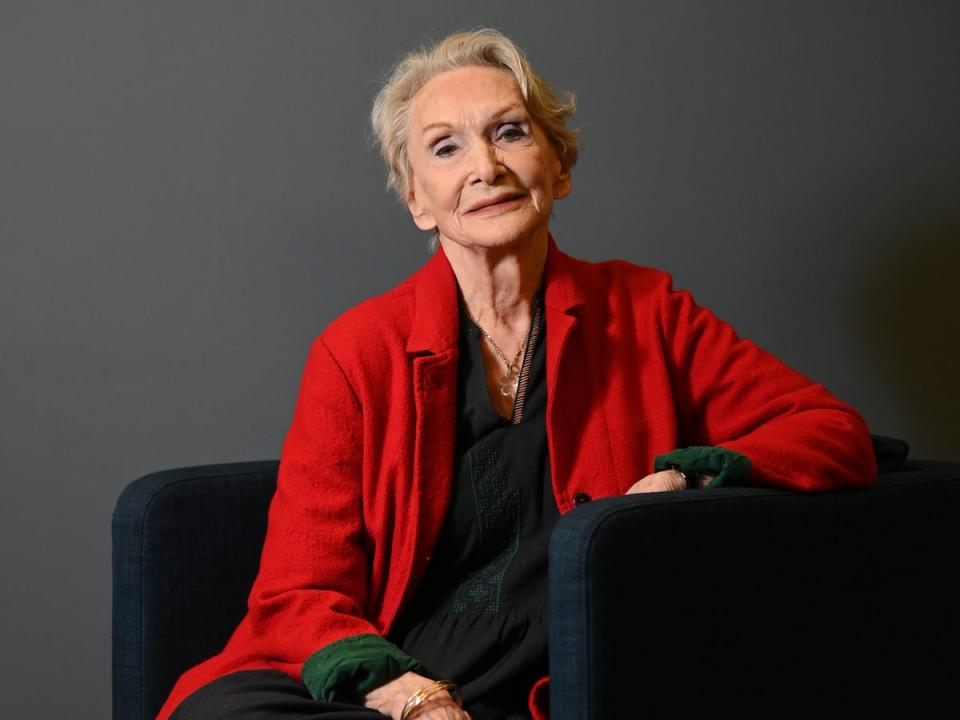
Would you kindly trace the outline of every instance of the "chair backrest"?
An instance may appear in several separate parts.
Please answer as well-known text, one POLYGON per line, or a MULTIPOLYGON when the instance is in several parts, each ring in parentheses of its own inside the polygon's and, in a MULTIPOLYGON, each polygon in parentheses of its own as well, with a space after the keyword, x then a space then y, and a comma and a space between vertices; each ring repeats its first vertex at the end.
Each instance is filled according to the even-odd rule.
POLYGON ((220 651, 246 611, 246 599, 259 565, 269 503, 276 486, 277 460, 173 469, 148 475, 131 483, 119 497, 113 517, 113 720, 153 720, 180 673, 220 651))

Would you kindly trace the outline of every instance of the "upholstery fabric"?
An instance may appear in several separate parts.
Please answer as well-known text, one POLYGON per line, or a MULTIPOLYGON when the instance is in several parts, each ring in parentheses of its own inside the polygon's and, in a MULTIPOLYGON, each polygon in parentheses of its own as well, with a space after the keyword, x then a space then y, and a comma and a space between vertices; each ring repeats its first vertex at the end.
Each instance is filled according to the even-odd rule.
POLYGON ((606 499, 582 506, 562 518, 552 538, 550 566, 550 659, 552 720, 582 720, 634 717, 694 717, 721 709, 749 717, 888 717, 894 708, 916 718, 954 696, 955 649, 959 641, 960 576, 955 572, 960 506, 960 464, 913 460, 899 472, 882 473, 875 488, 820 494, 799 494, 768 489, 734 488, 606 499))
MULTIPOLYGON (((812 496, 743 487, 608 499, 584 504, 565 518, 551 545, 550 602, 552 684, 539 689, 554 694, 552 720, 635 717, 604 714, 629 700, 618 683, 629 677, 629 695, 656 704, 655 685, 640 675, 656 658, 677 663, 675 669, 704 695, 723 678, 737 687, 758 685, 749 679, 750 664, 764 656, 736 650, 785 642, 826 615, 825 628, 836 627, 842 619, 854 617, 850 632, 891 639, 884 653, 890 668, 906 670, 934 662, 945 647, 959 646, 957 615, 960 599, 955 572, 957 541, 951 529, 960 525, 960 464, 910 460, 905 467, 902 457, 885 465, 875 488, 812 496), (781 606, 769 599, 791 582, 805 590, 781 606), (754 592, 767 603, 749 599, 749 588, 767 576, 773 578, 754 592), (742 542, 763 530, 765 542, 742 549, 742 542), (796 612, 805 601, 817 614, 796 612), (684 565, 668 563, 685 555, 684 565)), ((186 668, 222 649, 245 609, 245 601, 258 565, 277 461, 194 467, 154 473, 131 483, 118 500, 113 523, 113 720, 153 720, 175 681, 186 668)), ((878 458, 891 455, 890 447, 906 448, 902 442, 873 437, 878 458)), ((910 682, 890 686, 916 689, 910 682)))
POLYGON ((246 597, 257 570, 265 529, 268 504, 276 486, 277 460, 184 468, 150 474, 130 484, 119 497, 113 517, 113 717, 117 720, 152 720, 181 672, 220 649, 246 611, 246 597))

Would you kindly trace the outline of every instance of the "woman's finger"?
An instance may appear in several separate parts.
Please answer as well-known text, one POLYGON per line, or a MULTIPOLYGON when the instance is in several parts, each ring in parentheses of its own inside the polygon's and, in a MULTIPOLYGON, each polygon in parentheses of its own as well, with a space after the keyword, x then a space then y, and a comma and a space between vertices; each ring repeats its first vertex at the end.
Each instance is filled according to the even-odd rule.
POLYGON ((679 473, 673 470, 666 470, 653 473, 636 482, 628 490, 626 494, 630 494, 652 492, 659 492, 680 490, 685 488, 685 480, 679 473))

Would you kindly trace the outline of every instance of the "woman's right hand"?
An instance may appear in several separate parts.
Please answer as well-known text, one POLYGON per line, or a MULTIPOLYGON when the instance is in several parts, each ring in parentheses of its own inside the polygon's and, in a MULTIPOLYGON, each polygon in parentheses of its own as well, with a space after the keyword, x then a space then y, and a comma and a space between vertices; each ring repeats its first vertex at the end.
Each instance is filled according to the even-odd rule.
MULTIPOLYGON (((393 720, 399 720, 404 706, 409 698, 419 690, 433 683, 433 680, 412 672, 408 672, 370 692, 364 698, 365 707, 373 708, 388 716, 393 720)), ((412 717, 418 720, 470 720, 469 714, 457 705, 449 693, 443 692, 431 697, 412 717)))

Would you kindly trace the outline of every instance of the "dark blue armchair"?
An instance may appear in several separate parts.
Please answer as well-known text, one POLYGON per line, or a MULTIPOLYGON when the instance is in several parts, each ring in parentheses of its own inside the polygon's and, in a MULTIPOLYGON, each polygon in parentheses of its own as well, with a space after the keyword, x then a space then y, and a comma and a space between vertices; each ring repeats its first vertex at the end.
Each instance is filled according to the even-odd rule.
MULTIPOLYGON (((905 444, 874 438, 883 474, 873 489, 810 495, 752 488, 729 488, 608 498, 583 505, 561 519, 551 543, 549 612, 552 719, 583 720, 693 716, 704 711, 733 710, 748 716, 788 717, 850 715, 899 707, 915 711, 952 694, 960 603, 957 557, 960 546, 960 464, 929 461, 905 461, 905 444)), ((278 462, 266 461, 186 468, 150 474, 131 483, 119 498, 113 518, 113 719, 152 720, 177 677, 189 667, 219 651, 245 612, 247 593, 256 573, 278 462)))

